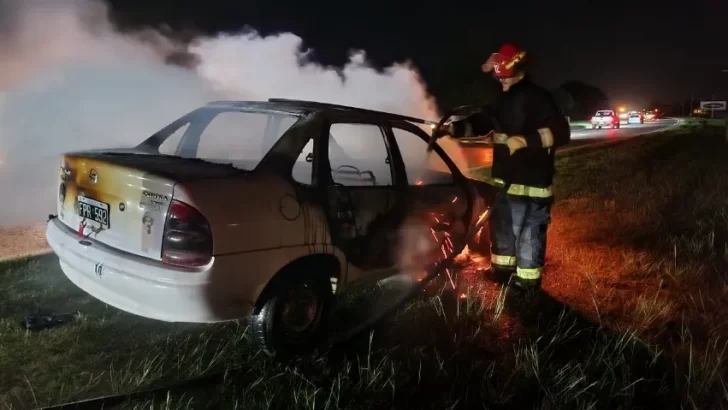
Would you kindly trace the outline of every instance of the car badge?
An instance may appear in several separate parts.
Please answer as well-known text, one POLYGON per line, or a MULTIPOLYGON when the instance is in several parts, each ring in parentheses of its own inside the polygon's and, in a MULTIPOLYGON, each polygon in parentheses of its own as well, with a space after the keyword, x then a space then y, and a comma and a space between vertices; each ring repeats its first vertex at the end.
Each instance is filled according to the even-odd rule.
POLYGON ((92 184, 96 184, 98 180, 98 175, 96 170, 95 169, 91 169, 89 173, 89 178, 92 184))
POLYGON ((151 234, 151 229, 154 223, 154 220, 148 212, 143 215, 143 217, 142 222, 147 234, 151 234))

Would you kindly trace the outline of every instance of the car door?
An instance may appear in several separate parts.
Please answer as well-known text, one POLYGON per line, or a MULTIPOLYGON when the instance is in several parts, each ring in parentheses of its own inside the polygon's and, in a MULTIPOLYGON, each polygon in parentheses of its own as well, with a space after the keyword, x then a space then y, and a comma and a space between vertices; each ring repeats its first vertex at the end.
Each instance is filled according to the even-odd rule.
POLYGON ((363 271, 392 267, 394 263, 394 244, 396 233, 405 212, 401 205, 404 192, 398 187, 394 165, 400 160, 390 155, 386 124, 335 121, 330 124, 327 138, 323 138, 321 152, 328 152, 327 162, 320 168, 319 182, 326 188, 326 208, 333 244, 344 252, 349 263, 363 271))
POLYGON ((465 178, 442 148, 438 146, 431 152, 427 152, 427 148, 429 136, 423 130, 409 123, 392 125, 392 137, 401 153, 407 184, 406 190, 409 201, 407 220, 403 225, 401 237, 402 267, 410 269, 422 269, 450 252, 459 240, 463 240, 469 226, 473 210, 473 202, 465 178))

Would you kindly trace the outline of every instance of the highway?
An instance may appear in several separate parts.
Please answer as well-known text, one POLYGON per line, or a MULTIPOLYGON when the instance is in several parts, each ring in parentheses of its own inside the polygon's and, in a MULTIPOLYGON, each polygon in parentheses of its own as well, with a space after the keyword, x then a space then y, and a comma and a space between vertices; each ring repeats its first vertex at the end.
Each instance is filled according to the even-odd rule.
POLYGON ((572 141, 568 146, 563 147, 562 151, 570 150, 578 147, 593 146, 606 142, 635 137, 659 131, 677 124, 678 120, 670 118, 664 118, 651 123, 639 124, 622 124, 619 129, 572 129, 571 137, 572 141))
MULTIPOLYGON (((664 118, 651 123, 639 124, 622 124, 619 129, 572 129, 571 136, 572 142, 558 150, 557 152, 564 152, 591 147, 597 147, 606 143, 617 141, 657 132, 678 124, 678 120, 670 118, 664 118)), ((492 161, 492 153, 491 148, 477 144, 471 143, 466 145, 461 144, 467 163, 467 168, 476 168, 485 166, 489 166, 492 161)))

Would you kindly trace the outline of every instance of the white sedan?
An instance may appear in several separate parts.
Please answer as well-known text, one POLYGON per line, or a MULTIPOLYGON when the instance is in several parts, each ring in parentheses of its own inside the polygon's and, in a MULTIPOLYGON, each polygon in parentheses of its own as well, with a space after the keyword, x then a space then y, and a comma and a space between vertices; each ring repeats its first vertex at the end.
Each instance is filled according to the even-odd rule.
MULTIPOLYGON (((109 305, 140 316, 169 322, 216 322, 252 316, 256 338, 267 352, 296 351, 316 346, 326 334, 327 319, 334 295, 355 284, 379 280, 406 269, 422 269, 434 262, 447 241, 461 238, 486 205, 467 188, 474 182, 465 177, 439 145, 431 155, 426 152, 429 137, 422 119, 328 104, 288 100, 273 100, 265 102, 213 102, 179 118, 132 149, 114 149, 67 153, 61 157, 57 214, 48 221, 47 238, 66 276, 80 288, 109 305), (414 255, 406 226, 427 227, 415 236, 437 245, 414 255)), ((493 188, 476 182, 485 195, 493 188)))

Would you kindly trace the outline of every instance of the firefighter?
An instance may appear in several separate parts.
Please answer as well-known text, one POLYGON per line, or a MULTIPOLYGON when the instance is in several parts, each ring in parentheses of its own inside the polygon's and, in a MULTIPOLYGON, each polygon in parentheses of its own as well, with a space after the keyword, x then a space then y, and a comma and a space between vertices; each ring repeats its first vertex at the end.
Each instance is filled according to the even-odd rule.
POLYGON ((448 131, 454 137, 487 139, 493 143, 492 183, 497 184, 511 183, 506 195, 499 196, 494 204, 490 221, 491 251, 491 274, 497 277, 511 276, 511 285, 524 290, 540 290, 542 274, 545 262, 547 231, 551 218, 551 208, 553 203, 552 184, 554 173, 554 150, 570 141, 570 128, 567 120, 548 91, 532 83, 526 71, 526 52, 511 44, 505 44, 482 65, 482 71, 493 75, 500 83, 503 92, 495 105, 488 111, 483 110, 462 120, 453 122, 448 131))

